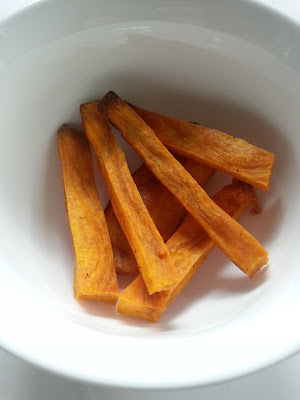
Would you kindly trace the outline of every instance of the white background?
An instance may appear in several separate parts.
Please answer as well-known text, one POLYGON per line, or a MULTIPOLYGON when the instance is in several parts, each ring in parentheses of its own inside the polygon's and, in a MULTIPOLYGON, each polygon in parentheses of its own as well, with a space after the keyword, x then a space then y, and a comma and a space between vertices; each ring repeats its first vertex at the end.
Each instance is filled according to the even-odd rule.
MULTIPOLYGON (((283 400, 300 400, 300 354, 271 367, 246 377, 233 381, 199 389, 194 389, 187 392, 141 392, 129 393, 125 391, 120 391, 91 387, 75 382, 68 381, 62 378, 51 375, 32 366, 0 350, 0 400, 71 400, 122 399, 165 400, 170 399, 175 400, 184 398, 188 399, 223 400, 258 400, 262 399, 283 400)), ((300 23, 300 0, 260 0, 260 2, 283 12, 300 23)), ((36 1, 30 0, 0 0, 0 19, 22 7, 36 1)))

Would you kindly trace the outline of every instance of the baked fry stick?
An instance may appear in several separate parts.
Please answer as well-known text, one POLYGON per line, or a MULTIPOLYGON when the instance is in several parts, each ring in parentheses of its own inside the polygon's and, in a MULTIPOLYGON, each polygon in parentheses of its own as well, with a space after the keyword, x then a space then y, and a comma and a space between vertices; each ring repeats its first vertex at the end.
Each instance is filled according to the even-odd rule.
POLYGON ((146 123, 153 131, 165 146, 176 153, 185 155, 195 160, 227 173, 264 191, 268 193, 270 184, 271 174, 275 158, 274 154, 256 147, 241 139, 235 138, 220 131, 166 116, 137 107, 133 105, 130 105, 135 111, 146 123))
MULTIPOLYGON (((157 322, 161 315, 181 291, 190 280, 214 246, 214 242, 210 239, 200 225, 192 216, 188 215, 182 224, 172 237, 167 241, 167 246, 180 276, 179 283, 173 289, 149 296, 142 278, 140 274, 120 295, 117 312, 127 315, 141 318, 153 322, 157 322)), ((234 181, 233 184, 225 187, 213 197, 214 201, 226 212, 237 220, 250 204, 257 209, 257 200, 255 190, 253 187, 239 181, 234 181)))
POLYGON ((170 153, 144 121, 124 102, 113 92, 109 92, 102 100, 99 105, 99 110, 105 113, 112 124, 121 131, 123 137, 137 152, 141 156, 148 167, 153 173, 173 194, 198 221, 209 236, 230 259, 251 278, 263 266, 268 263, 268 254, 255 238, 217 205, 211 199, 192 177, 170 153))
MULTIPOLYGON (((157 228, 165 242, 169 239, 176 230, 186 215, 186 210, 182 205, 154 176, 144 164, 132 174, 132 176, 143 200, 157 228)), ((115 267, 118 274, 139 275, 139 270, 135 258, 127 240, 115 215, 111 202, 109 202, 105 210, 105 215, 110 235, 113 251, 115 267)), ((197 163, 190 159, 179 155, 178 159, 185 168, 197 181, 201 186, 205 185, 213 173, 214 170, 207 166, 197 163)))
POLYGON ((72 235, 75 254, 74 287, 74 295, 76 299, 96 300, 111 304, 116 304, 119 293, 113 259, 113 254, 108 231, 103 211, 98 196, 94 179, 92 160, 89 145, 83 134, 64 124, 57 132, 58 146, 63 172, 63 180, 67 212, 72 235))
POLYGON ((111 130, 107 119, 104 114, 98 112, 97 106, 99 102, 93 102, 81 105, 80 110, 84 128, 86 135, 92 146, 96 154, 99 168, 107 187, 115 213, 121 226, 134 253, 148 291, 151 294, 170 288, 178 279, 174 265, 166 247, 140 196, 129 171, 124 154, 121 149, 111 130))

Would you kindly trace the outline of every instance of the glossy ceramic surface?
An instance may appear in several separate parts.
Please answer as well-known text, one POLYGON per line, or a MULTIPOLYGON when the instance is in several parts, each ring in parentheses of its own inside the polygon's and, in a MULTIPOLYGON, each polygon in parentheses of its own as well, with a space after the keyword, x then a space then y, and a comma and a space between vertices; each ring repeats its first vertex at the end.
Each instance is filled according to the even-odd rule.
MULTIPOLYGON (((242 1, 138 1, 74 1, 61 1, 37 3, 2 21, 0 27, 0 121, 1 126, 0 171, 1 188, 0 211, 2 230, 0 271, 2 287, 0 293, 1 317, 0 344, 12 352, 46 369, 84 381, 120 387, 153 388, 189 387, 221 381, 259 369, 295 352, 300 346, 299 318, 299 264, 298 260, 299 204, 299 110, 300 27, 291 21, 261 6, 242 1), (63 121, 80 125, 79 103, 102 96, 109 89, 136 104, 223 130, 276 153, 276 161, 270 195, 259 194, 264 213, 257 217, 246 216, 240 221, 270 252, 270 265, 250 281, 216 249, 207 260, 194 279, 156 325, 116 315, 114 308, 96 303, 75 302, 72 293, 73 254, 64 205, 60 164, 56 148, 56 130, 63 121)), ((135 169, 141 161, 127 145, 121 141, 131 169, 135 169)), ((229 179, 219 176, 212 181, 208 190, 212 193, 229 179)), ((100 177, 98 183, 101 200, 104 206, 108 197, 100 177)))

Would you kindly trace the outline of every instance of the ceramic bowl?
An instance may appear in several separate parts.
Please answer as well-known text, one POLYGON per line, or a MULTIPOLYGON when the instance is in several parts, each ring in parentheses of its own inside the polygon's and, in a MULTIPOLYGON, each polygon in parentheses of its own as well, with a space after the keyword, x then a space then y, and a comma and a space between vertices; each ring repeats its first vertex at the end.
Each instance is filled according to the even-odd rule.
MULTIPOLYGON (((1 240, 0 345, 18 356, 47 370, 82 381, 116 387, 139 388, 184 388, 218 382, 252 372, 284 358, 300 349, 299 314, 300 298, 299 237, 300 115, 299 111, 300 27, 274 11, 249 1, 119 0, 36 1, 3 19, 0 26, 0 125, 1 129, 0 164, 1 189, 0 200, 1 240), (103 96, 109 90, 113 90, 126 100, 146 108, 215 128, 247 140, 276 154, 276 161, 269 195, 258 192, 263 211, 259 216, 246 215, 240 221, 269 251, 271 263, 252 279, 248 279, 217 248, 207 259, 195 277, 156 324, 117 315, 114 307, 98 303, 80 302, 73 299, 73 250, 64 204, 61 167, 56 145, 56 130, 65 121, 80 126, 79 104, 103 96)), ((141 162, 131 148, 120 139, 132 172, 141 162)), ((217 173, 209 188, 212 193, 229 178, 217 173)), ((108 198, 104 184, 96 173, 101 201, 105 207, 108 198)))

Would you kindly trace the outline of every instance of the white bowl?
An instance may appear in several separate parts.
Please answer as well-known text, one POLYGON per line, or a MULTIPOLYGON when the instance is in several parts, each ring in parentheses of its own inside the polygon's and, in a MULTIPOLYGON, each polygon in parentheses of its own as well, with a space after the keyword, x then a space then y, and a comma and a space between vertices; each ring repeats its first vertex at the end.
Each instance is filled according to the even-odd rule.
MULTIPOLYGON (((0 343, 3 348, 49 371, 96 384, 133 388, 182 388, 217 382, 251 372, 275 362, 300 349, 299 309, 300 303, 299 233, 300 117, 299 109, 300 27, 282 16, 251 2, 234 0, 220 1, 102 0, 37 2, 4 20, 0 27, 0 120, 1 132, 0 165, 1 183, 0 210, 2 234, 1 239, 0 343), (270 194, 259 193, 264 213, 255 217, 246 216, 240 221, 270 252, 270 264, 251 281, 216 249, 198 273, 156 325, 117 315, 114 307, 74 300, 72 291, 73 253, 64 204, 60 162, 56 146, 56 130, 64 121, 80 125, 78 106, 83 102, 102 96, 109 90, 115 90, 119 95, 136 104, 220 129, 277 154, 270 194)), ((131 169, 141 162, 128 145, 122 141, 131 169)), ((107 196, 100 177, 98 181, 101 200, 105 206, 107 196)), ((220 174, 211 185, 211 190, 216 189, 220 174)))

